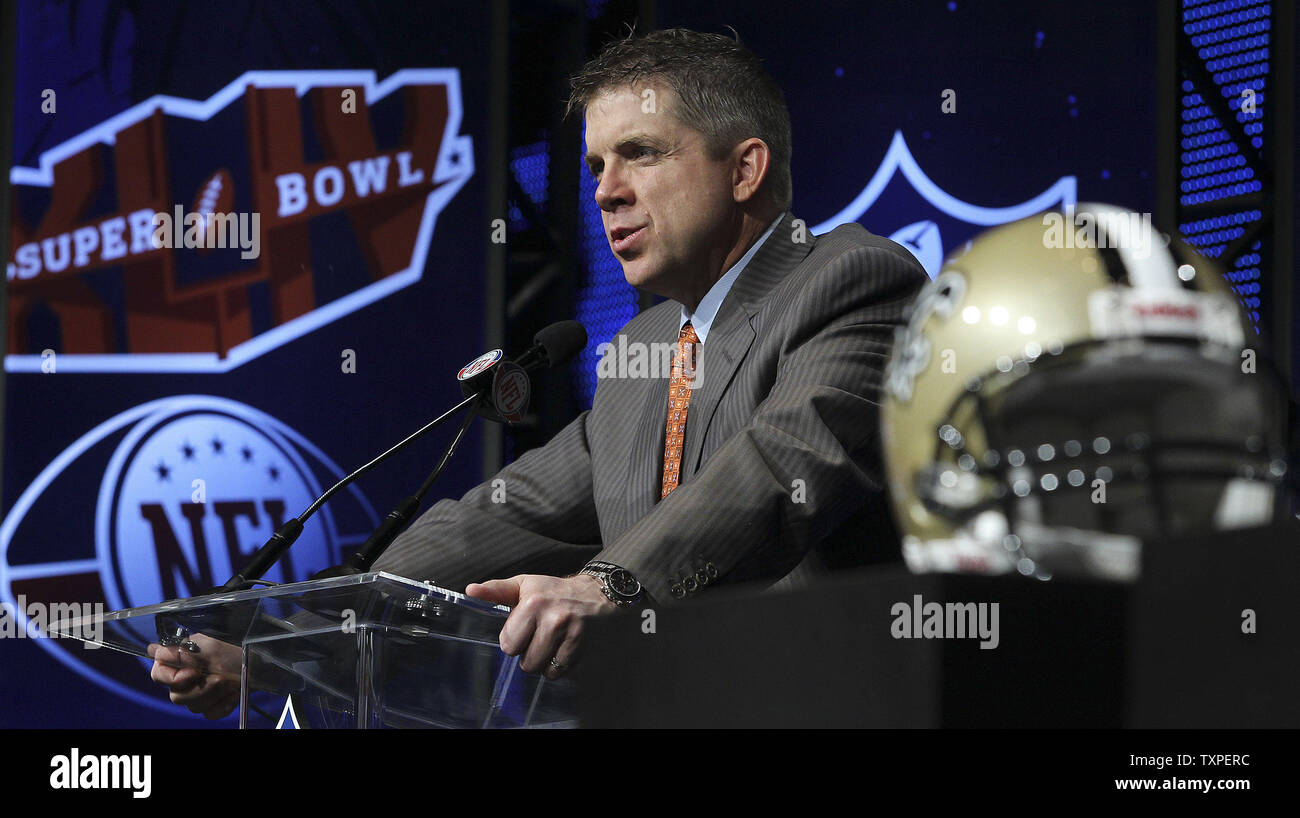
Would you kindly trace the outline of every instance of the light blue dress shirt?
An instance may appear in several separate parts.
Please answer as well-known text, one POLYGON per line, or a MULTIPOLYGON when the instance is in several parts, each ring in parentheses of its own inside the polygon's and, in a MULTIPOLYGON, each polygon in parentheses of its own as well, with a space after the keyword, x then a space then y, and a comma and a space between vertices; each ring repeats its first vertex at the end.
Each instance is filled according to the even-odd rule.
POLYGON ((692 313, 682 304, 679 331, 690 320, 702 346, 706 341, 709 329, 723 301, 736 280, 758 250, 768 238, 784 216, 783 211, 759 239, 710 289, 692 313))

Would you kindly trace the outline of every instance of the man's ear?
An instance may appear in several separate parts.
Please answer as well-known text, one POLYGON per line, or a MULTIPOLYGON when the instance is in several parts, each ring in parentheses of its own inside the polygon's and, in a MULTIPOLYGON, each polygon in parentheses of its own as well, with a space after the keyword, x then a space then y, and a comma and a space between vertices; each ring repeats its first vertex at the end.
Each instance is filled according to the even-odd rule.
POLYGON ((738 144, 733 151, 733 198, 737 203, 748 201, 757 195, 769 171, 771 163, 771 150, 764 141, 754 136, 738 144))

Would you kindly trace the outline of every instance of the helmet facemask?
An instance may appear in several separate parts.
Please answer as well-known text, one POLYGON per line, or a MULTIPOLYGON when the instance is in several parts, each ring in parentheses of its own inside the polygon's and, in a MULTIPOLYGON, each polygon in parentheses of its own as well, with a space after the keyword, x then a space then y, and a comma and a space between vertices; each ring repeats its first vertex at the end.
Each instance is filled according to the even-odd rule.
POLYGON ((1246 374, 1230 349, 1183 338, 1138 337, 1082 342, 1014 362, 1000 360, 996 370, 971 380, 935 430, 933 460, 916 474, 915 491, 929 512, 950 522, 955 536, 943 543, 904 544, 909 563, 917 570, 1015 571, 1044 579, 1056 574, 1131 580, 1139 574, 1141 542, 1269 523, 1284 505, 1280 500, 1286 467, 1287 404, 1270 369, 1246 374))

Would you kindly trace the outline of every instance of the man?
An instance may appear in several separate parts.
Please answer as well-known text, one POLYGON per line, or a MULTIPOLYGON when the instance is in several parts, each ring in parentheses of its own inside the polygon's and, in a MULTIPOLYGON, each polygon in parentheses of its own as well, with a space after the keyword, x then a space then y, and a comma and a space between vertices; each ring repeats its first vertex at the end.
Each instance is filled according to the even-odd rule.
MULTIPOLYGON (((722 36, 672 29, 613 43, 575 77, 569 108, 585 110, 588 169, 599 182, 595 194, 610 245, 633 286, 670 299, 630 320, 613 350, 677 344, 670 376, 604 365, 593 405, 553 438, 460 499, 439 501, 394 543, 373 569, 424 579, 514 609, 501 631, 501 647, 527 671, 559 676, 576 660, 584 618, 627 604, 667 603, 724 583, 777 580, 898 558, 898 544, 883 503, 877 404, 882 369, 906 305, 927 276, 907 250, 851 224, 816 238, 790 212, 790 119, 780 90, 748 49, 722 36), (493 483, 504 480, 505 502, 493 502, 493 483)), ((176 670, 170 653, 159 653, 153 678, 172 687, 172 700, 208 714, 231 694, 192 669, 176 670)))

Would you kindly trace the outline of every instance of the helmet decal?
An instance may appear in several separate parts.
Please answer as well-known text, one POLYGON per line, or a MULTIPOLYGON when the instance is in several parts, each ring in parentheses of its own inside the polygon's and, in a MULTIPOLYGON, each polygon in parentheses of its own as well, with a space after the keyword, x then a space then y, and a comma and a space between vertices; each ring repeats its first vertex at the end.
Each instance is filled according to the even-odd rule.
POLYGON ((966 288, 965 278, 958 272, 949 270, 941 274, 923 287, 912 307, 907 325, 899 328, 895 343, 895 351, 886 375, 886 388, 903 403, 911 400, 913 382, 918 374, 924 371, 929 364, 931 356, 930 344, 923 333, 924 324, 933 314, 945 319, 950 316, 963 299, 966 288))

